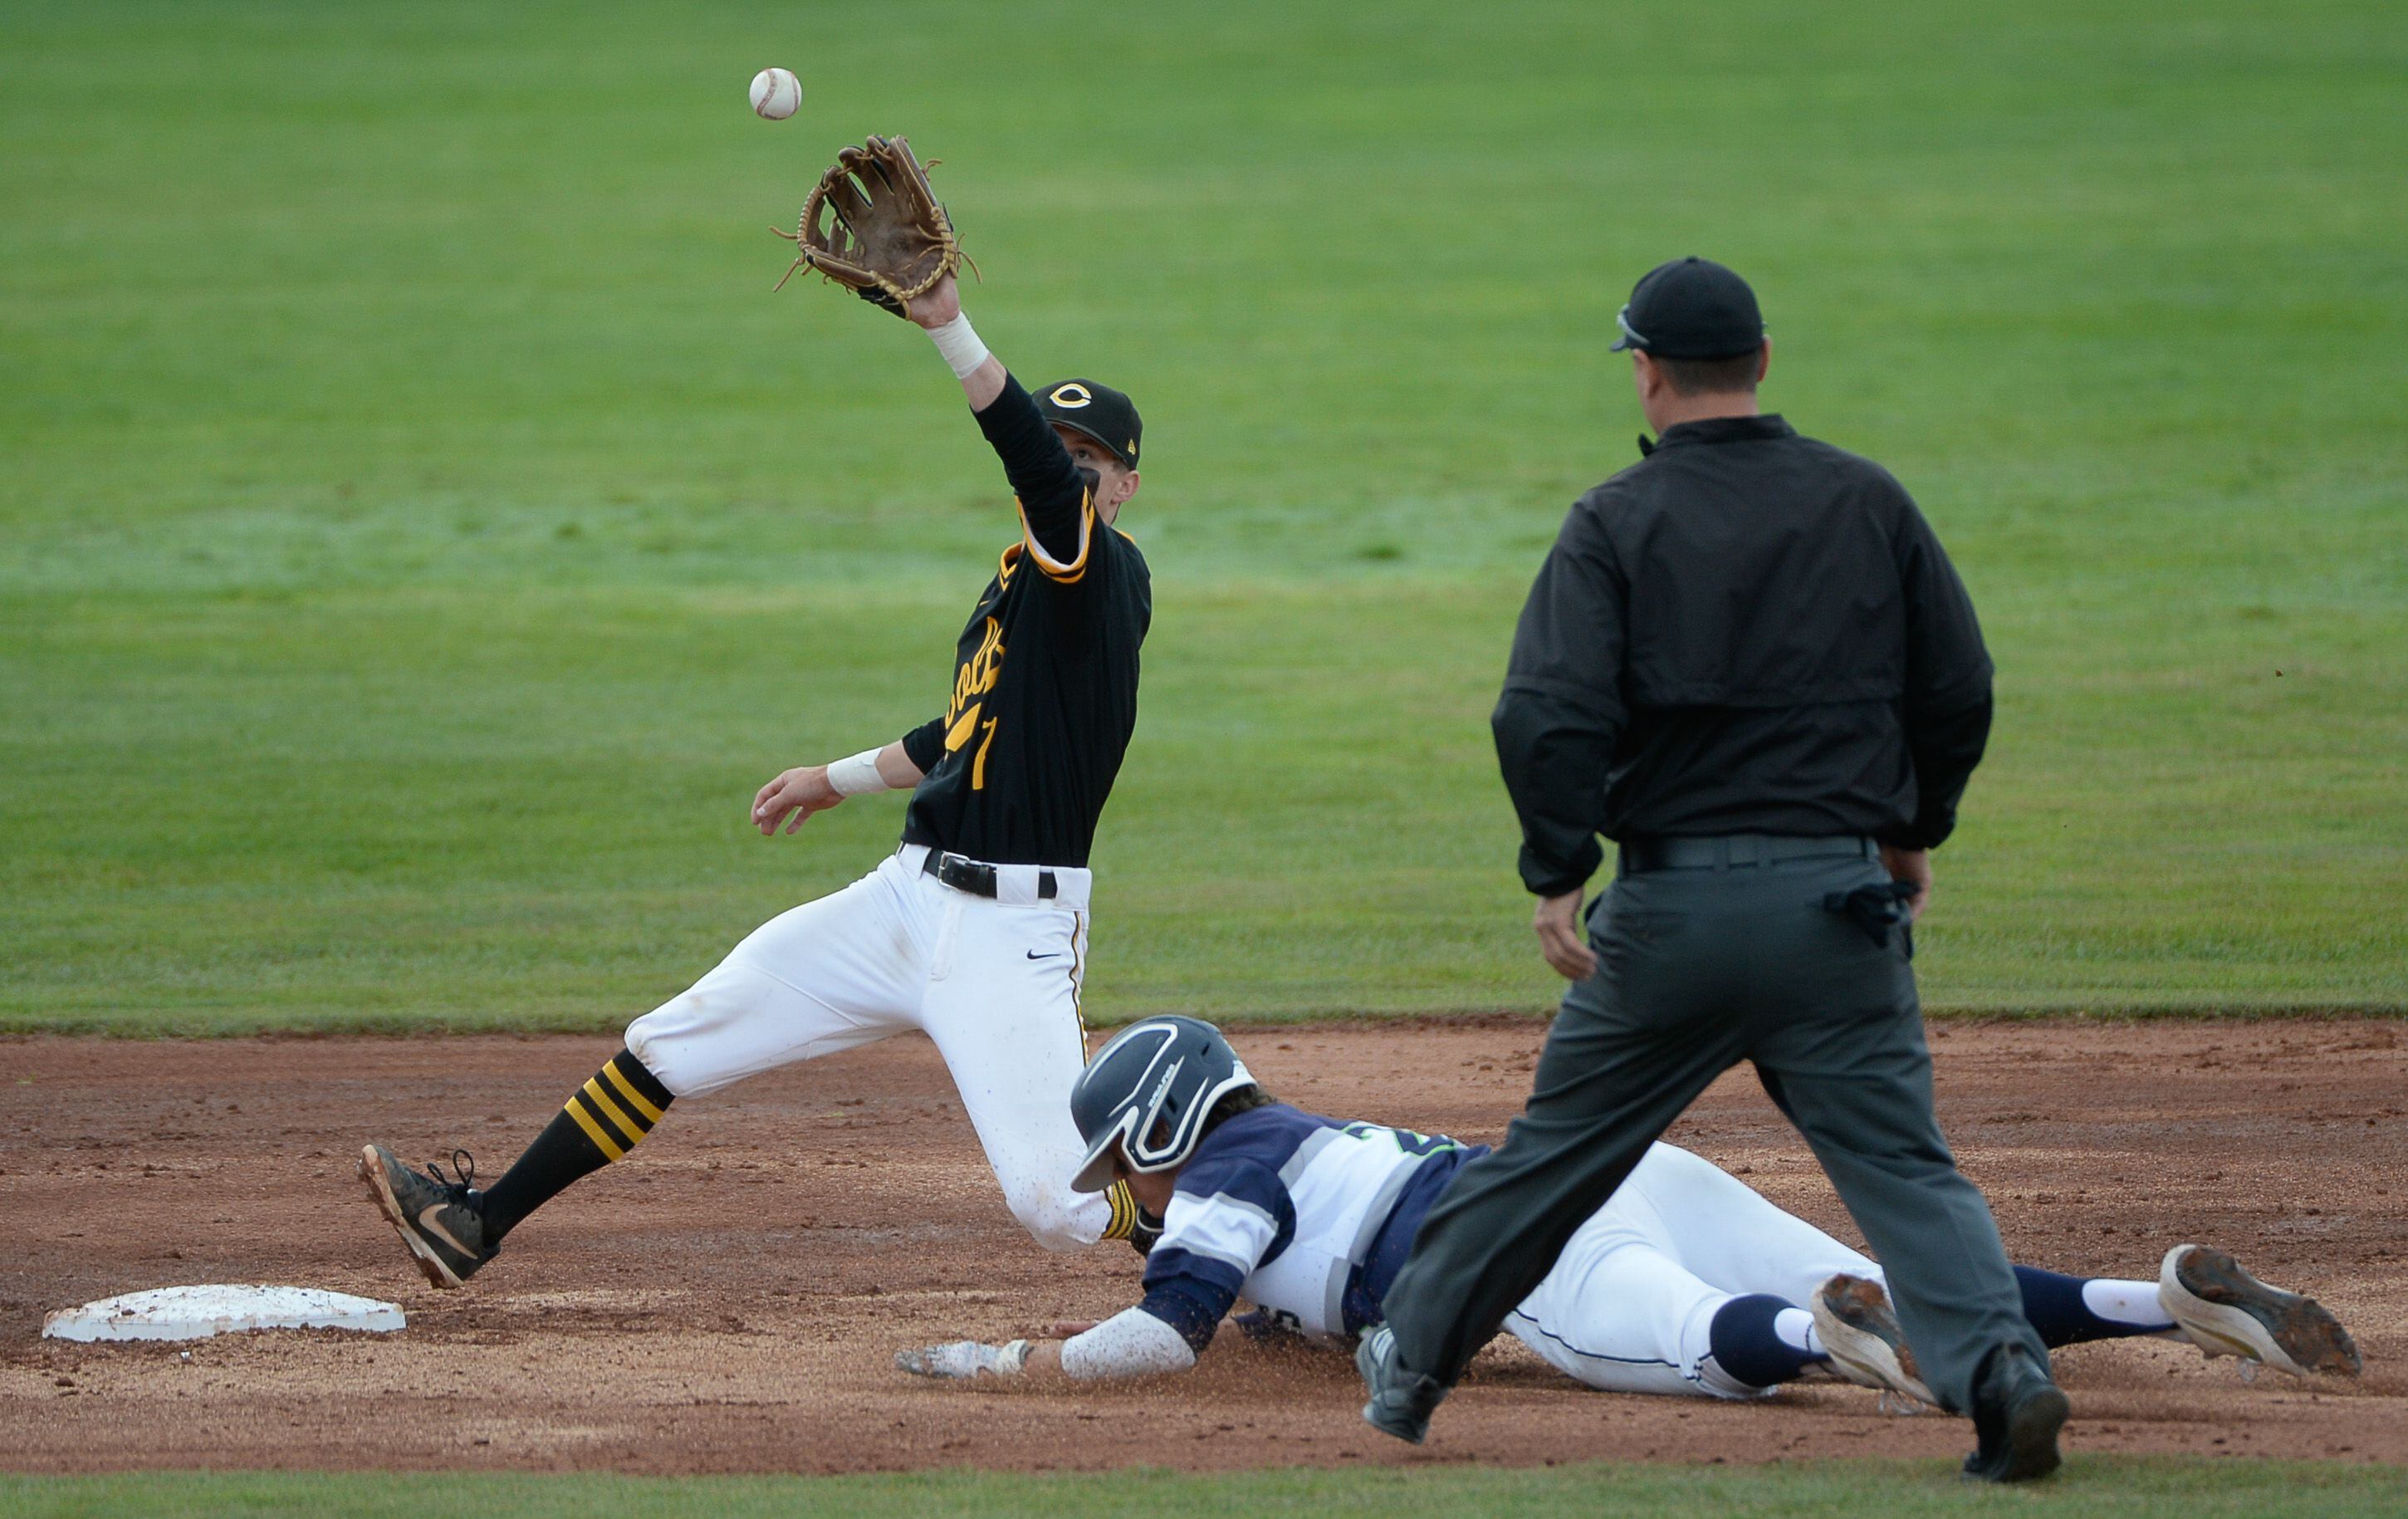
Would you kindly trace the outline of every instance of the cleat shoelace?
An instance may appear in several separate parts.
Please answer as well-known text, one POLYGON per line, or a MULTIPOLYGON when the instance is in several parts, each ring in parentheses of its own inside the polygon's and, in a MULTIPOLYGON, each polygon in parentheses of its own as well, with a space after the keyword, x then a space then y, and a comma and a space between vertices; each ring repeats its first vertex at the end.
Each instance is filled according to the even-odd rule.
POLYGON ((447 1179, 442 1173, 440 1161, 431 1162, 426 1165, 426 1173, 445 1193, 448 1200, 457 1203, 466 1203, 473 1185, 475 1168, 473 1156, 464 1150, 455 1149, 452 1153, 451 1160, 454 1176, 447 1179))

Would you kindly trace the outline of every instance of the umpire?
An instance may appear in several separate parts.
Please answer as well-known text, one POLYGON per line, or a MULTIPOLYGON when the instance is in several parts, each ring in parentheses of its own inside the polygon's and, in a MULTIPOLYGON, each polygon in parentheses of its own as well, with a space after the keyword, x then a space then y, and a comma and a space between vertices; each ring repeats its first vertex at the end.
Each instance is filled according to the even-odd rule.
POLYGON ((1384 1303, 1388 1326, 1359 1348, 1372 1425, 1414 1442, 1467 1363, 1547 1271, 1570 1236, 1620 1184, 1650 1144, 1721 1072, 1743 1059, 1809 1142, 1878 1258, 1926 1384, 1977 1428, 1968 1473, 2013 1482, 2051 1472, 2068 1402, 2053 1383, 1983 1196, 1957 1169, 1936 1123, 1909 928, 1931 890, 1927 851, 1944 839, 1990 725, 1992 671, 1968 595, 1932 531, 1900 484, 1875 464, 1801 436, 1756 405, 1770 350, 1753 291, 1727 267, 1688 257, 1643 277, 1618 319, 1645 418, 1661 440, 1574 505, 1527 597, 1493 725, 1503 775, 1525 830, 1520 863, 1546 959, 1574 984, 1552 1027, 1526 1107, 1498 1151, 1462 1168, 1426 1219, 1384 1303), (1589 949, 1574 930, 1584 887, 1602 860, 1598 833, 1619 841, 1617 875, 1588 913, 1589 949))

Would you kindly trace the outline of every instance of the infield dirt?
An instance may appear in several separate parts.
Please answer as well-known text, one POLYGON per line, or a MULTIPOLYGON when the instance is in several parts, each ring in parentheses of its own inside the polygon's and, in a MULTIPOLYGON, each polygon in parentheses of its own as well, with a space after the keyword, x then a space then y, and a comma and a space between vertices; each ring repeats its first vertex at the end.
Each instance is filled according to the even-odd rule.
MULTIPOLYGON (((890 1366, 896 1349, 948 1337, 1002 1338, 1115 1311, 1134 1298, 1138 1260, 1121 1245, 1058 1258, 1031 1246, 1007 1215, 931 1046, 907 1038, 680 1105, 643 1149, 545 1210, 465 1292, 427 1288, 351 1175, 359 1144, 380 1139, 413 1159, 467 1148, 494 1174, 615 1043, 586 1038, 3 1042, 13 1094, 0 1133, 0 1468, 56 1473, 165 1467, 837 1472, 956 1466, 1039 1470, 1145 1463, 1184 1469, 1469 1460, 1512 1465, 1613 1458, 1722 1463, 1876 1454, 1954 1459, 1970 1440, 1959 1420, 1886 1415, 1858 1388, 1801 1386, 1758 1405, 1592 1394, 1512 1347, 1491 1349, 1418 1451, 1381 1439, 1357 1421, 1358 1383, 1342 1354, 1254 1349, 1226 1333, 1186 1379, 1115 1388, 968 1390, 914 1382, 890 1366), (400 1300, 410 1326, 390 1338, 287 1333, 174 1345, 73 1346, 36 1339, 46 1311, 140 1287, 218 1280, 320 1285, 400 1300)), ((1942 1114, 1966 1168, 1987 1190, 2016 1259, 2065 1270, 2150 1277, 2172 1242, 2222 1242, 2265 1277, 2324 1299, 2356 1333, 2368 1365, 2360 1382, 2300 1383, 2154 1340, 2071 1347, 2058 1359, 2075 1411, 2068 1448, 2408 1462, 2408 1180, 2401 1177, 2408 1047, 2396 1022, 1936 1025, 1942 1114)), ((1522 1099, 1542 1026, 1504 1022, 1266 1028, 1238 1038, 1266 1084, 1311 1109, 1493 1139, 1522 1099)), ((1670 1136, 1852 1242, 1856 1237, 1811 1158, 1743 1071, 1725 1078, 1670 1136)))

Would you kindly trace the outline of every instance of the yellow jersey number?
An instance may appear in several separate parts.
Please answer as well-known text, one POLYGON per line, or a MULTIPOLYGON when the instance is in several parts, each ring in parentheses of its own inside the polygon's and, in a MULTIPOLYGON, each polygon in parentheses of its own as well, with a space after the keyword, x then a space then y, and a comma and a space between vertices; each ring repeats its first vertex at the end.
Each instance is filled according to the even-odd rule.
POLYGON ((988 752, 992 745, 999 719, 987 716, 981 724, 983 735, 973 760, 971 785, 973 791, 982 791, 985 783, 985 768, 988 752))
POLYGON ((997 685, 1004 652, 998 622, 990 616, 979 650, 958 668, 954 691, 948 710, 945 747, 949 754, 966 746, 975 735, 979 740, 972 763, 972 791, 984 790, 986 761, 999 719, 982 715, 982 697, 997 685))

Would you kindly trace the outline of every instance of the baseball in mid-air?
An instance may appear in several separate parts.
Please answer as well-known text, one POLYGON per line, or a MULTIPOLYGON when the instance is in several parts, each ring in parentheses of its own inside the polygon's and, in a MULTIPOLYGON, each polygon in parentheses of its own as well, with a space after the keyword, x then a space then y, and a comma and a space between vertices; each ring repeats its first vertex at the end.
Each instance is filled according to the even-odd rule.
POLYGON ((750 94, 753 110, 763 118, 775 121, 784 120, 794 115, 800 106, 801 89, 798 79, 793 72, 781 67, 770 67, 761 71, 752 79, 750 94))

